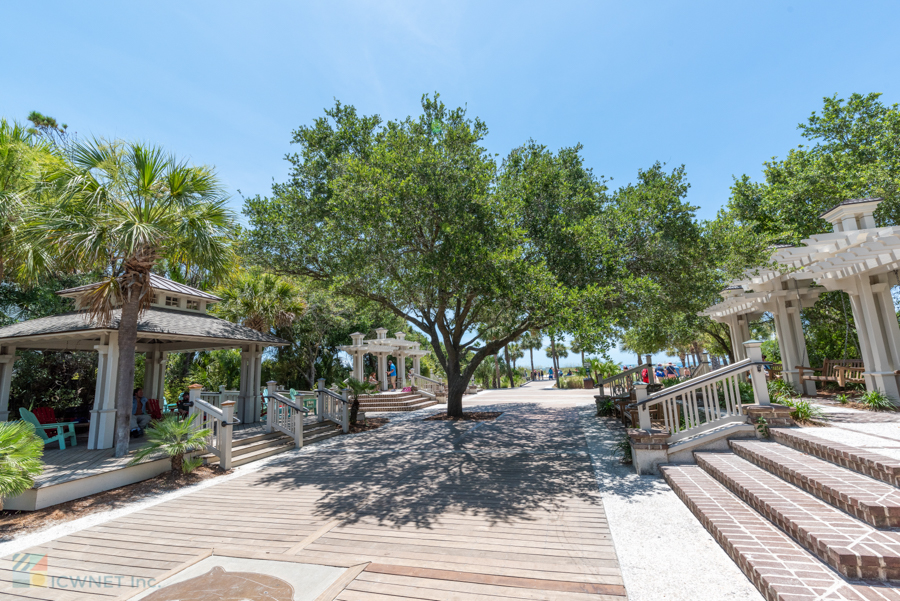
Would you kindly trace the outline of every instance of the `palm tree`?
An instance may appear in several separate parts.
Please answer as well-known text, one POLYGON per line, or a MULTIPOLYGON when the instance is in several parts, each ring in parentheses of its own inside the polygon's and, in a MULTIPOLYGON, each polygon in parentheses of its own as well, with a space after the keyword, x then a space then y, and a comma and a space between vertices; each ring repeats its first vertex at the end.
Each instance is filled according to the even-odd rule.
POLYGON ((171 474, 188 473, 201 463, 200 457, 190 461, 183 460, 186 453, 206 448, 206 438, 211 434, 209 429, 196 430, 193 426, 193 422, 197 414, 193 414, 186 419, 182 419, 176 415, 169 415, 160 420, 154 422, 146 431, 146 440, 147 444, 137 451, 130 463, 132 465, 138 463, 150 455, 161 452, 171 458, 171 474))
POLYGON ((346 382, 352 398, 352 403, 349 417, 350 425, 356 425, 359 408, 359 395, 370 393, 376 389, 375 385, 365 381, 361 381, 355 378, 351 377, 346 382))
POLYGON ((532 372, 535 371, 533 355, 533 350, 540 350, 543 345, 543 337, 539 332, 536 331, 532 332, 526 332, 520 339, 520 348, 529 350, 531 367, 532 372))
POLYGON ((253 270, 237 277, 231 282, 216 291, 222 300, 214 309, 214 313, 226 320, 241 324, 261 332, 269 332, 273 329, 289 327, 295 320, 303 314, 307 306, 299 288, 290 282, 275 275, 253 270))
POLYGON ((33 486, 34 482, 33 477, 43 472, 43 465, 41 459, 43 453, 44 443, 36 434, 32 425, 23 421, 0 423, 0 511, 3 507, 3 499, 17 496, 33 486))
POLYGON ((93 320, 105 325, 112 321, 114 311, 120 312, 118 330, 119 355, 116 394, 116 457, 125 456, 128 448, 138 317, 149 306, 153 293, 149 277, 156 264, 163 260, 201 267, 219 278, 224 277, 233 263, 232 243, 236 228, 233 214, 226 206, 227 199, 214 172, 206 167, 195 167, 164 153, 160 148, 134 143, 96 139, 89 142, 73 144, 71 152, 71 164, 57 171, 50 180, 64 187, 66 194, 61 202, 40 212, 28 226, 33 237, 42 239, 53 246, 61 261, 78 270, 100 269, 108 276, 88 296, 88 308, 93 320))

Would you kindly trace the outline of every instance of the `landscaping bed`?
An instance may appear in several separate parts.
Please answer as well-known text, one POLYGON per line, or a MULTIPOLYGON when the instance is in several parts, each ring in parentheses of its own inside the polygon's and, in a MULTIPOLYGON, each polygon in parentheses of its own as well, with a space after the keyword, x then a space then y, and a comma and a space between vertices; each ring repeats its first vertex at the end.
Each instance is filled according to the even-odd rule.
POLYGON ((458 418, 449 416, 445 411, 425 418, 423 421, 454 421, 458 420, 477 421, 484 421, 493 420, 500 416, 504 412, 464 412, 463 417, 458 418))
POLYGON ((376 429, 385 425, 389 422, 388 418, 377 417, 369 418, 367 417, 364 423, 358 423, 355 425, 351 425, 349 429, 349 434, 357 433, 376 429))
POLYGON ((21 511, 0 511, 0 542, 5 542, 22 533, 40 530, 61 523, 73 520, 94 513, 116 509, 148 496, 168 492, 212 478, 225 474, 215 467, 201 466, 189 474, 173 477, 172 472, 167 472, 150 479, 31 512, 21 511))

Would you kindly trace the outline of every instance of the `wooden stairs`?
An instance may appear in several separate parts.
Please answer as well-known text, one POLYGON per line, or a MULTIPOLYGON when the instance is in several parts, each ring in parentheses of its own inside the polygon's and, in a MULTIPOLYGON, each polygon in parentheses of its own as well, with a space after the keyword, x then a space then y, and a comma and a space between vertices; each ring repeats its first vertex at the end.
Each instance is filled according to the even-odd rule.
MULTIPOLYGON (((232 448, 232 467, 236 467, 291 450, 295 447, 293 438, 279 431, 275 431, 234 440, 232 448)), ((334 422, 328 420, 318 423, 304 424, 304 447, 341 434, 341 426, 334 422)), ((203 455, 206 465, 217 465, 220 460, 212 454, 203 455)))

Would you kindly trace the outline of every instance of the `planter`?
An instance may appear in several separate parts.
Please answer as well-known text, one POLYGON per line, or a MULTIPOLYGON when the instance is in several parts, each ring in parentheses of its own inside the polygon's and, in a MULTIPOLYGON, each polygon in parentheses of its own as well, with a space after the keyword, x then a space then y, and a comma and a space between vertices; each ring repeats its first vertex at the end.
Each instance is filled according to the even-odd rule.
POLYGON ((590 377, 585 377, 583 380, 583 385, 584 389, 593 389, 594 387, 594 383, 592 378, 590 377))

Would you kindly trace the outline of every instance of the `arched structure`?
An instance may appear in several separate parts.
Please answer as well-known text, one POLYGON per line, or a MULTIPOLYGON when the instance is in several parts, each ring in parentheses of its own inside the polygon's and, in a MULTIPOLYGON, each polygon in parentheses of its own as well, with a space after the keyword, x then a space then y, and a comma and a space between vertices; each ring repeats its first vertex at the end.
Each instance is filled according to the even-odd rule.
POLYGON ((394 338, 387 338, 387 329, 383 328, 375 329, 376 339, 364 340, 365 334, 358 332, 351 334, 352 344, 339 347, 351 356, 353 363, 352 376, 362 381, 366 376, 363 372, 363 361, 366 354, 374 354, 377 358, 377 376, 381 390, 387 390, 387 363, 389 355, 395 357, 397 364, 397 382, 400 388, 406 387, 406 380, 405 357, 413 358, 413 373, 420 374, 420 359, 430 351, 420 349, 420 343, 405 339, 406 333, 397 331, 394 338))

